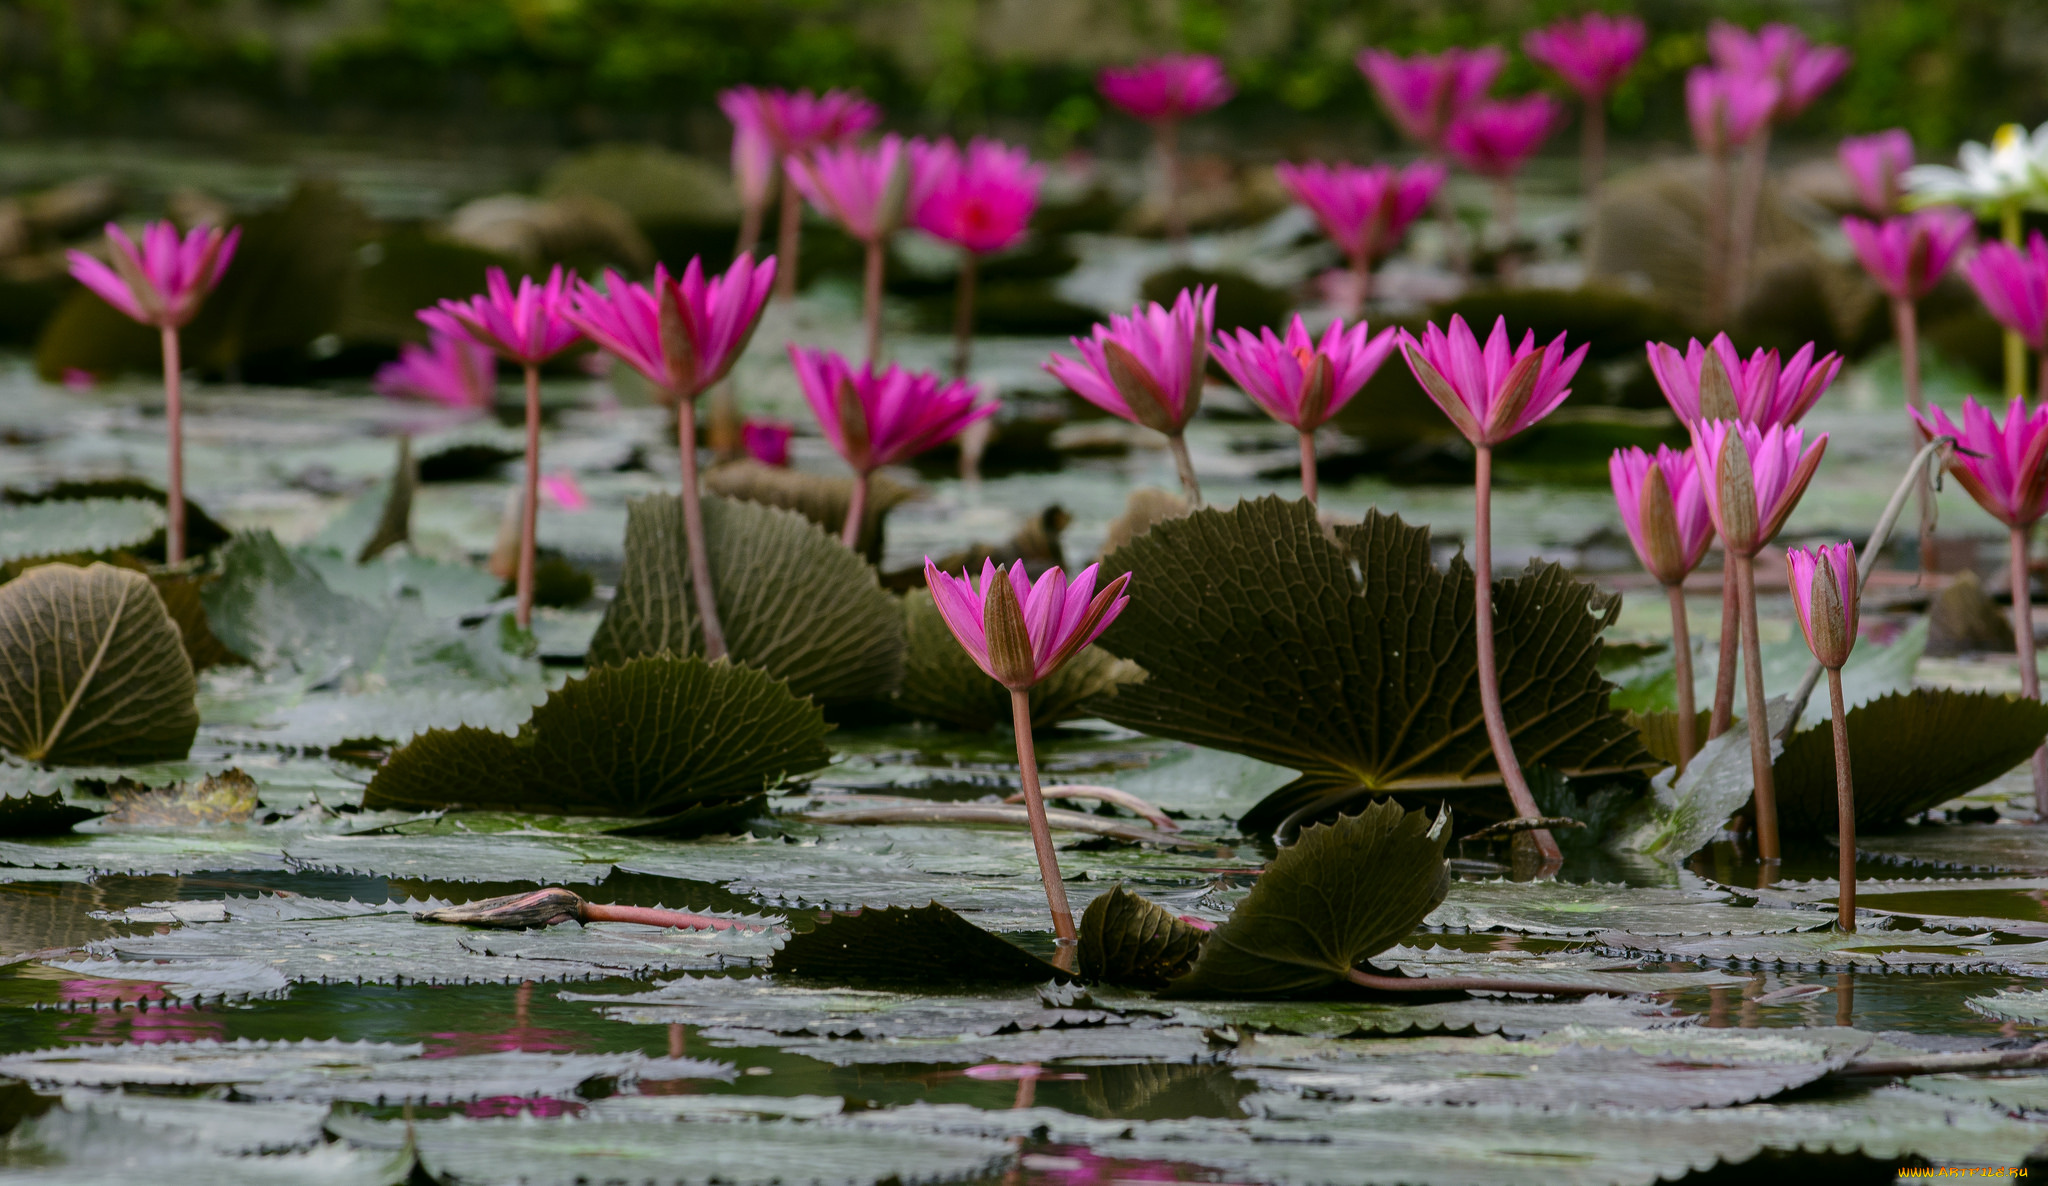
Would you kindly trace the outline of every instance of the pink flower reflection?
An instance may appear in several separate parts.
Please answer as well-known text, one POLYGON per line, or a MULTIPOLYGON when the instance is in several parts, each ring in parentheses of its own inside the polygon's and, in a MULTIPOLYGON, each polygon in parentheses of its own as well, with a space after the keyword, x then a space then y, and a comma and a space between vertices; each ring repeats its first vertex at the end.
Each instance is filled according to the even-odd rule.
POLYGON ((541 1053, 574 1052, 580 1035, 572 1031, 547 1029, 520 1025, 495 1033, 455 1032, 438 1032, 424 1035, 429 1042, 443 1044, 429 1046, 423 1057, 432 1059, 514 1051, 541 1053))
POLYGON ((988 1063, 970 1067, 960 1073, 965 1077, 983 1081, 1017 1081, 1021 1080, 1070 1081, 1086 1080, 1085 1073, 1049 1071, 1037 1063, 1018 1064, 988 1063))
POLYGON ((585 1109, 585 1104, 543 1096, 493 1096, 470 1101, 463 1106, 463 1114, 471 1118, 510 1117, 526 1114, 539 1118, 580 1115, 585 1109))
POLYGON ((171 1003, 160 982, 93 978, 62 981, 59 986, 58 1001, 90 1010, 58 1024, 66 1042, 150 1044, 226 1038, 226 1023, 193 1005, 171 1003))
POLYGON ((1101 1156, 1081 1146, 1049 1145, 1023 1155, 1021 1162, 1023 1170, 1022 1181, 1030 1186, 1106 1186, 1126 1182, 1210 1182, 1212 1171, 1202 1167, 1161 1160, 1135 1160, 1101 1156))

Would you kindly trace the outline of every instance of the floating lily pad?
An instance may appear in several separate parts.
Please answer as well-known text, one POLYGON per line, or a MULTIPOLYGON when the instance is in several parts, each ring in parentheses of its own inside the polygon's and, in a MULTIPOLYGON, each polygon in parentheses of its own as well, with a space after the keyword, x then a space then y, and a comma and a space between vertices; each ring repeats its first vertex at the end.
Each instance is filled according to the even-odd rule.
MULTIPOLYGON (((1894 829, 1911 817, 1966 793, 2025 762, 2048 734, 2048 704, 1991 693, 1924 688, 1886 695, 1847 711, 1847 722, 1858 834, 1894 829)), ((1781 824, 1788 835, 1834 834, 1839 823, 1832 726, 1820 726, 1793 734, 1774 766, 1781 824)))
POLYGON ((1441 812, 1433 825, 1422 812, 1406 812, 1387 801, 1327 824, 1308 827, 1297 842, 1282 849, 1229 919, 1211 932, 1192 968, 1166 988, 1175 996, 1280 996, 1309 994, 1344 982, 1352 969, 1406 937, 1444 898, 1450 879, 1443 857, 1449 813, 1441 812))
MULTIPOLYGON (((142 1121, 96 1104, 75 1107, 69 1104, 30 1120, 0 1141, 0 1170, 10 1183, 61 1186, 129 1186, 145 1180, 156 1186, 268 1186, 281 1182, 317 1186, 396 1186, 406 1180, 415 1162, 410 1150, 377 1150, 334 1144, 292 1153, 262 1154, 220 1147, 215 1135, 229 1126, 217 1120, 199 1132, 187 1132, 165 1112, 142 1121)), ((266 1113, 251 1107, 244 1122, 259 1126, 266 1113)))
POLYGON ((1454 881, 1446 900, 1424 920, 1427 926, 1449 930, 1502 930, 1534 935, 1581 936, 1614 929, 1648 935, 1758 935, 1821 929, 1831 924, 1831 917, 1818 911, 1739 907, 1729 904, 1728 895, 1717 891, 1552 882, 1527 883, 1454 881))
MULTIPOLYGON (((2007 1111, 2038 1114, 2048 1111, 2048 1075, 2034 1072, 1993 1076, 1973 1076, 1958 1074, 1916 1075, 1906 1081, 1907 1087, 1946 1099, 1973 1104, 1994 1106, 2007 1111)), ((2027 1018, 2031 1023, 2040 1024, 2040 1018, 2027 1018)))
MULTIPOLYGON (((870 566, 800 515, 760 504, 712 497, 702 507, 712 580, 731 658, 788 681, 791 692, 831 705, 887 698, 898 688, 904 667, 903 615, 870 566)), ((629 505, 624 568, 616 593, 591 643, 592 664, 617 664, 642 655, 701 653, 680 497, 660 495, 638 499, 629 505)))
POLYGON ((813 929, 792 935, 776 953, 771 966, 777 975, 855 985, 1034 984, 1072 979, 1072 974, 978 927, 946 907, 933 902, 921 909, 893 908, 833 914, 820 919, 813 929))
POLYGON ((0 767, 0 839, 68 834, 75 824, 100 815, 94 808, 68 801, 61 788, 42 789, 45 780, 27 777, 18 780, 8 777, 17 773, 28 774, 26 769, 9 764, 0 767))
POLYGON ((916 991, 813 987, 770 977, 713 977, 683 976, 643 993, 607 995, 563 991, 562 999, 596 1004, 612 1020, 648 1025, 687 1024, 709 1028, 743 1028, 763 1030, 782 1037, 803 1036, 859 1041, 972 1037, 1019 1031, 1119 1024, 1124 1020, 1115 1012, 1082 1004, 1067 1008, 1050 1004, 1035 990, 946 993, 923 985, 916 991))
POLYGON ((1966 1003, 1970 1009, 1988 1016, 2035 1025, 2048 1025, 2048 990, 2031 990, 2009 989, 1991 995, 1971 998, 1966 1003))
POLYGON ((1922 865, 1946 868, 2048 874, 2048 830, 2030 825, 2001 824, 1923 824, 1893 833, 1857 838, 1858 857, 1873 858, 1905 865, 1922 865))
MULTIPOLYGON (((1245 754, 1303 772, 1300 781, 1274 794, 1244 818, 1247 829, 1268 830, 1324 813, 1362 796, 1407 790, 1438 793, 1499 784, 1479 707, 1472 571, 1460 558, 1444 571, 1431 562, 1430 532, 1376 512, 1329 538, 1307 502, 1267 497, 1164 522, 1107 557, 1105 573, 1134 572, 1133 600, 1099 645, 1144 667, 1149 677, 1099 704, 1103 717, 1142 731, 1245 754)), ((1647 768, 1654 763, 1625 719, 1606 705, 1608 685, 1596 669, 1601 633, 1620 605, 1552 565, 1497 583, 1494 598, 1504 704, 1520 761, 1573 774, 1647 768)))
MULTIPOLYGON (((972 730, 986 730, 1012 724, 1010 693, 976 665, 945 624, 928 591, 917 588, 905 596, 907 652, 903 681, 896 703, 910 714, 972 730)), ((1030 689, 1031 715, 1034 728, 1043 728, 1096 713, 1081 706, 1092 698, 1114 694, 1120 685, 1144 678, 1143 669, 1092 645, 1076 653, 1062 668, 1030 689)))
POLYGON ((198 728, 195 678, 180 635, 146 576, 100 563, 84 568, 54 563, 40 567, 0 587, 0 700, 0 746, 29 760, 61 765, 137 763, 184 757, 198 728))
POLYGON ((688 807, 736 803, 754 798, 771 780, 823 766, 831 755, 823 740, 827 727, 817 706, 793 696, 785 684, 750 666, 657 654, 596 671, 553 692, 515 738, 478 728, 430 731, 417 737, 382 766, 364 794, 364 807, 424 809, 457 806, 623 816, 672 816, 688 807))
POLYGON ((2040 955, 2023 947, 1997 947, 1990 935, 1965 936, 1919 931, 1870 930, 1848 933, 1826 930, 1754 936, 1693 936, 1653 937, 1606 931, 1590 938, 1602 950, 1734 966, 1783 966, 1816 970, 1905 971, 1916 969, 1954 971, 2000 969, 2025 964, 2030 956, 2038 960, 2040 955))
POLYGON ((0 506, 0 563, 46 557, 98 553, 144 545, 165 526, 164 508, 146 500, 134 498, 90 498, 77 500, 49 500, 22 505, 0 506))
MULTIPOLYGON (((1330 1038, 1361 1036, 1440 1034, 1499 1034, 1511 1036, 1541 1034, 1571 1026, 1599 1028, 1671 1026, 1682 1021, 1666 1006, 1644 998, 1593 996, 1573 1000, 1535 1002, 1526 998, 1492 997, 1414 1004, 1391 1000, 1255 1001, 1211 1001, 1159 1003, 1171 1009, 1168 1020, 1175 1025, 1209 1028, 1232 1025, 1247 1033, 1281 1033, 1330 1038)), ((1396 949, 1385 958, 1395 966, 1407 959, 1409 949, 1396 949)))

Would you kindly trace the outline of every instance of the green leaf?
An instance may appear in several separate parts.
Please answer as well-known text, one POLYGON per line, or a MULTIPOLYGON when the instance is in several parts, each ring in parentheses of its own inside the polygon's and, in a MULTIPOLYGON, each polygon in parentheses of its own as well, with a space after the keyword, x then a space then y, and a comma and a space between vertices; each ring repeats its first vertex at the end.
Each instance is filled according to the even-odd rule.
POLYGON ((41 566, 0 588, 0 747, 31 760, 63 765, 137 763, 185 757, 197 730, 196 681, 178 630, 145 575, 97 563, 87 568, 58 564, 41 566))
MULTIPOLYGON (((1965 794, 2026 761, 2048 734, 2048 704, 1995 693, 1926 688, 1886 695, 1849 710, 1846 715, 1858 832, 1893 829, 1914 815, 1965 794)), ((1773 765, 1781 826, 1789 836, 1834 834, 1839 824, 1832 725, 1823 725, 1794 733, 1773 765)), ((1816 698, 1826 703, 1824 689, 1816 698)))
MULTIPOLYGON (((1628 839, 1629 846, 1674 865, 1684 861, 1721 831, 1729 817, 1752 801, 1755 782, 1747 722, 1738 718, 1722 736, 1704 742, 1683 776, 1673 781, 1668 770, 1653 780, 1653 819, 1628 839)), ((1773 757, 1783 749, 1778 735, 1790 717, 1790 703, 1781 696, 1766 704, 1773 757)))
MULTIPOLYGON (((1104 576, 1132 571, 1131 604, 1101 639, 1104 649, 1141 664, 1149 678, 1092 707, 1117 724, 1246 755, 1303 772, 1301 781, 1272 795, 1244 819, 1248 829, 1264 830, 1323 813, 1368 794, 1496 788, 1500 782, 1479 706, 1472 570, 1459 558, 1446 571, 1433 566, 1429 532, 1374 511, 1361 524, 1326 535, 1309 503, 1267 497, 1164 522, 1107 557, 1104 576)), ((1603 631, 1620 603, 1548 564, 1496 583, 1494 599, 1504 707, 1523 766, 1547 765, 1571 775, 1646 768, 1654 764, 1625 719, 1606 704, 1608 686, 1596 669, 1603 631)))
POLYGON ((1123 987, 1158 989, 1188 972, 1208 935, 1160 906, 1129 891, 1119 884, 1090 903, 1083 915, 1079 930, 1078 966, 1083 978, 1123 987))
POLYGON ((1071 974, 973 924, 950 909, 934 902, 919 908, 869 909, 826 916, 810 931, 793 934, 773 958, 770 969, 778 975, 856 985, 1029 984, 1073 980, 1071 974))
POLYGON ((163 507, 138 498, 91 498, 80 500, 52 500, 22 505, 0 507, 0 562, 63 555, 97 553, 135 547, 147 542, 165 526, 163 507))
POLYGON ((1442 854, 1448 838, 1448 810, 1432 825, 1422 812, 1406 812, 1389 800, 1367 807, 1363 812, 1304 829, 1298 841, 1282 849, 1231 916, 1211 933, 1191 971, 1168 985, 1167 995, 1241 997, 1309 994, 1344 982, 1352 968, 1405 938, 1446 896, 1450 875, 1442 854))
MULTIPOLYGON (((901 682, 904 648, 903 615, 868 564, 795 512, 712 496, 702 506, 712 579, 731 657, 787 681, 791 692, 833 705, 888 698, 901 682)), ((641 655, 701 653, 680 497, 656 494, 630 503, 625 543, 626 563, 615 596, 590 646, 591 664, 615 664, 641 655)))
MULTIPOLYGON (((851 478, 820 475, 743 460, 716 467, 705 476, 706 490, 726 498, 792 510, 812 521, 836 541, 842 533, 851 496, 851 478)), ((886 518, 895 507, 918 496, 916 490, 879 473, 871 478, 856 552, 871 563, 880 562, 886 518)))
POLYGON ((323 677, 340 666, 363 672, 377 668, 388 636, 389 615, 372 604, 330 589, 314 569, 300 562, 267 531, 240 533, 220 551, 221 575, 201 592, 210 627, 223 644, 264 670, 286 667, 323 677))
POLYGON ((818 768, 831 758, 823 738, 828 728, 817 706, 793 696, 784 684, 753 668, 659 654, 598 670, 551 693, 515 738, 473 727, 429 731, 413 739, 381 767, 365 792, 364 807, 426 809, 458 806, 618 816, 668 816, 692 807, 740 802, 757 796, 774 778, 818 768))
MULTIPOLYGON (((977 665, 947 627, 927 590, 917 588, 904 597, 907 649, 899 706, 916 716, 978 731, 1012 724, 1010 693, 977 665)), ((1114 694, 1121 685, 1145 678, 1139 665, 1120 659, 1093 645, 1080 651, 1051 676, 1034 686, 1029 693, 1034 728, 1046 728, 1066 720, 1094 715, 1094 708, 1083 709, 1083 701, 1114 694)))
POLYGON ((0 792, 0 837, 10 838, 67 834, 76 824, 101 814, 90 808, 68 802, 60 791, 40 793, 30 789, 10 787, 0 792))

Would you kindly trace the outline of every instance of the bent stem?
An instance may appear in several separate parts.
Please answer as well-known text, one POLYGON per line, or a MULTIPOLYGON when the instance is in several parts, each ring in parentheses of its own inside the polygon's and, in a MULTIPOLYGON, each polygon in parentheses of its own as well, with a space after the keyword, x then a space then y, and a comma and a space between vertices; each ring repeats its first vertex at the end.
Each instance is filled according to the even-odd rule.
POLYGON ((856 473, 850 492, 847 514, 842 530, 842 542, 849 549, 857 549, 863 523, 870 480, 869 473, 864 470, 856 473))
POLYGON ((863 287, 863 308, 866 356, 871 365, 878 362, 881 333, 881 322, 883 291, 883 276, 886 252, 884 238, 879 236, 866 244, 863 287))
POLYGON ((1838 927, 1845 932, 1855 932, 1855 866, 1856 858, 1854 798, 1844 696, 1840 668, 1831 668, 1827 671, 1831 704, 1835 770, 1837 783, 1839 860, 1838 871, 1838 927))
POLYGON ((516 620, 521 629, 530 628, 534 598, 537 541, 537 509, 539 489, 541 411, 538 366, 529 362, 525 367, 526 458, 520 540, 516 580, 516 620))
MULTIPOLYGON (((2027 562, 2029 528, 2015 525, 2010 532, 2011 547, 2010 567, 2014 633, 2017 647, 2023 695, 2030 700, 2040 700, 2040 683, 2036 653, 2036 640, 2031 608, 2030 575, 2027 562)), ((2037 820, 2048 823, 2048 745, 2034 752, 2031 764, 2037 820)))
POLYGON ((1686 606, 1682 583, 1666 586, 1672 618, 1672 645, 1678 704, 1678 737, 1679 751, 1676 766, 1677 775, 1682 776, 1697 748, 1695 704, 1692 661, 1686 606))
MULTIPOLYGON (((1516 758, 1501 702, 1496 658, 1491 595, 1492 572, 1490 532, 1490 502, 1492 479, 1492 447, 1477 446, 1474 566, 1475 572, 1475 627, 1482 712, 1491 747, 1517 816, 1533 820, 1541 815, 1516 758)), ((1550 830, 1538 828, 1529 832, 1546 873, 1554 872, 1562 861, 1562 853, 1550 830)))
POLYGON ((1722 575, 1722 610, 1715 695, 1708 735, 1710 740, 1726 732, 1731 723, 1739 630, 1739 598, 1735 564, 1724 548, 1722 575))
MULTIPOLYGON (((1917 320, 1915 307, 1912 301, 1894 297, 1892 303, 1895 334, 1900 350, 1903 383, 1908 406, 1916 410, 1923 407, 1922 380, 1917 339, 1917 320)), ((1921 572, 1931 573, 1937 570, 1934 542, 1934 527, 1931 472, 1924 470, 1916 486, 1916 500, 1919 519, 1918 549, 1921 572)))
POLYGON ((166 417, 168 441, 168 468, 166 521, 166 562, 173 566, 184 563, 186 552, 186 519, 183 480, 182 417, 180 345, 177 328, 165 325, 161 330, 161 347, 166 398, 166 417))
POLYGON ((1192 506, 1200 508, 1203 504, 1199 485, 1182 432, 1168 433, 1168 444, 1175 462, 1180 482, 1192 506))
POLYGON ((1039 782, 1033 742, 1028 690, 1010 689, 1021 779, 1033 842, 1041 872, 1056 936, 1064 945, 1077 941, 1077 933, 1059 871, 1039 782))
POLYGON ((790 181, 785 172, 781 180, 781 197, 778 232, 777 255, 778 262, 774 296, 776 301, 786 301, 795 298, 797 289, 801 226, 801 198, 795 186, 790 181))
POLYGON ((1372 990, 1407 993, 1451 991, 1477 991, 1559 996, 1578 996, 1625 993, 1608 986, 1577 985, 1536 980, 1474 976, 1424 977, 1402 977, 1377 975, 1353 968, 1346 975, 1350 982, 1372 990))
POLYGON ((727 651, 715 599, 704 534, 698 477, 695 396, 688 396, 678 400, 678 438, 682 472, 682 497, 690 569, 706 658, 715 661, 726 657, 727 651))
POLYGON ((978 256, 973 251, 964 251, 957 285, 954 324, 953 374, 957 378, 965 378, 970 367, 978 264, 978 256))
POLYGON ((1301 480, 1304 496, 1311 504, 1316 503, 1318 499, 1318 479, 1316 465, 1316 452, 1313 431, 1304 430, 1299 433, 1301 480))
POLYGON ((1762 672, 1752 557, 1740 555, 1735 558, 1741 614, 1742 665, 1747 695, 1747 721, 1752 760, 1759 855, 1764 862, 1776 863, 1780 856, 1770 744, 1771 740, 1762 672))

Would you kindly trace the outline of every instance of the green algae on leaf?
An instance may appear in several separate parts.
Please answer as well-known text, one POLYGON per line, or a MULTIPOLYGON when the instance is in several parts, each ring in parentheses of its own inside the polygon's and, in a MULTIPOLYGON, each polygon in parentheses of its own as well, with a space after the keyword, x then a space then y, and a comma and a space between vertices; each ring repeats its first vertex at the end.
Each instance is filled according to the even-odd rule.
MULTIPOLYGON (((1268 497, 1161 523, 1106 558, 1104 576, 1133 572, 1137 596, 1101 639, 1102 648, 1142 665, 1149 677, 1092 706, 1104 717, 1130 728, 1255 757, 1303 773, 1244 817, 1247 829, 1272 830, 1374 793, 1497 787, 1499 778, 1480 713, 1471 570, 1460 557, 1444 570, 1432 563, 1430 532, 1378 513, 1327 536, 1308 503, 1268 497)), ((1520 760, 1573 774, 1650 768, 1654 763, 1625 719, 1606 704, 1609 686, 1596 669, 1602 634, 1620 603, 1550 564, 1498 582, 1494 597, 1505 710, 1520 760)))
POLYGON ((1405 938, 1444 899, 1450 880, 1442 852, 1448 839, 1448 811, 1432 824, 1422 812, 1405 812, 1393 802, 1382 802, 1326 825, 1311 825, 1294 844, 1283 847, 1229 919, 1211 932, 1192 968, 1167 986, 1168 996, 1264 997, 1309 994, 1341 984, 1354 967, 1405 938))
POLYGON ((824 916, 813 929, 791 935, 774 956, 770 969, 778 975, 852 985, 1033 984, 1073 979, 1072 974, 967 921, 952 910, 935 902, 919 908, 867 909, 824 916))
POLYGON ((29 760, 61 765, 138 763, 185 757, 199 725, 195 677, 180 634, 147 576, 99 563, 84 568, 59 563, 38 567, 0 587, 0 747, 29 760))
POLYGON ((688 808, 746 802, 776 778, 807 772, 828 762, 827 727, 817 706, 793 695, 785 684, 755 668, 664 654, 634 659, 566 683, 537 708, 515 738, 479 728, 433 730, 416 737, 381 767, 365 791, 364 808, 433 809, 453 806, 636 817, 673 816, 688 808))
MULTIPOLYGON (((833 705, 888 698, 898 687, 903 671, 904 633, 902 612, 869 565, 798 513, 755 503, 708 496, 702 506, 712 580, 731 658, 788 681, 791 692, 833 705)), ((655 494, 629 504, 624 567, 615 596, 590 644, 591 664, 617 664, 639 656, 702 652, 688 575, 687 544, 680 498, 655 494)))

